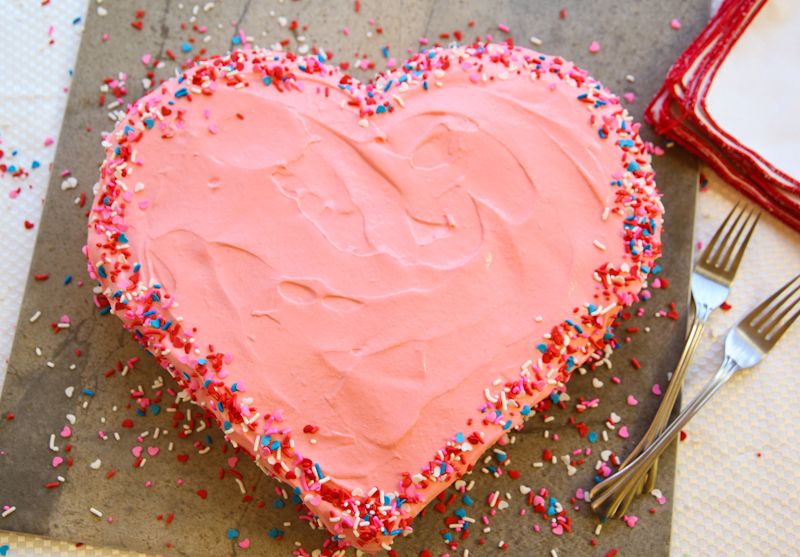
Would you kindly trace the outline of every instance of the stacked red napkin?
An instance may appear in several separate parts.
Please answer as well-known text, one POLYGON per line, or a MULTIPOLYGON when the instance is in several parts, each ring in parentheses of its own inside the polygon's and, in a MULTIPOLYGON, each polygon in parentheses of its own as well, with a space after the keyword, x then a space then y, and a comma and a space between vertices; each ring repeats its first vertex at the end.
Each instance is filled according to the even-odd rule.
MULTIPOLYGON (((760 18, 753 32, 758 33, 758 39, 771 36, 770 29, 796 20, 800 10, 792 3, 798 0, 771 0, 769 7, 767 0, 725 0, 707 26, 672 66, 661 89, 647 108, 645 117, 659 133, 671 138, 699 156, 722 177, 796 230, 800 230, 800 179, 799 166, 800 151, 793 151, 792 146, 800 142, 800 130, 791 125, 792 120, 797 121, 794 101, 787 101, 785 87, 772 87, 763 95, 753 98, 751 91, 767 83, 748 84, 749 75, 732 73, 730 65, 720 72, 724 64, 745 64, 744 60, 752 60, 753 46, 742 44, 729 63, 728 56, 756 20, 760 18), (782 103, 786 105, 785 120, 761 121, 754 114, 753 103, 782 103), (715 103, 708 103, 708 93, 715 85, 715 79, 721 80, 714 92, 715 103), (775 133, 775 141, 784 151, 773 147, 770 133, 775 133), (730 87, 731 82, 745 84, 741 87, 730 87), (724 98, 725 110, 721 108, 721 94, 724 98)), ((764 57, 763 64, 773 64, 775 71, 795 72, 797 60, 788 60, 787 52, 774 52, 772 56, 764 57)), ((765 106, 765 113, 774 113, 783 106, 765 106)), ((761 65, 752 79, 762 79, 761 65)), ((796 89, 789 95, 797 95, 796 89)))

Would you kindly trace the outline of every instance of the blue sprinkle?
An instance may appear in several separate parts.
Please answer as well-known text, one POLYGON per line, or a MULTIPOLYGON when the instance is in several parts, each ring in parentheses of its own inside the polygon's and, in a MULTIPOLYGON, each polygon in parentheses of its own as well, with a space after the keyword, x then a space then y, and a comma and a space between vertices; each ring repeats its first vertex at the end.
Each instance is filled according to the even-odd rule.
POLYGON ((474 502, 474 500, 468 495, 464 494, 462 498, 462 503, 467 506, 473 506, 474 502))
POLYGON ((549 397, 553 404, 558 404, 560 401, 560 394, 556 392, 553 392, 549 397))
POLYGON ((381 49, 382 54, 384 58, 388 58, 389 56, 389 48, 385 46, 381 49))
POLYGON ((588 432, 587 438, 590 443, 595 443, 597 440, 598 436, 596 432, 590 432, 589 434, 588 432))
POLYGON ((171 325, 172 324, 172 320, 167 320, 162 327, 162 330, 167 331, 171 325))
POLYGON ((127 237, 124 233, 120 233, 118 236, 118 242, 123 244, 127 244, 129 241, 127 237))
POLYGON ((152 129, 154 125, 154 120, 150 118, 145 118, 144 121, 145 124, 148 129, 152 129))
POLYGON ((188 95, 188 91, 186 87, 178 89, 175 93, 175 98, 180 98, 188 95))
MULTIPOLYGON (((79 24, 82 20, 83 19, 79 16, 77 17, 76 17, 72 20, 72 24, 75 25, 79 24)), ((2 555, 1 553, 0 555, 2 555)))
POLYGON ((628 164, 627 171, 632 172, 640 170, 640 166, 636 161, 632 161, 628 164))
POLYGON ((148 317, 156 314, 156 311, 151 309, 144 313, 143 312, 143 317, 148 317))
POLYGON ((507 459, 507 455, 499 453, 495 453, 495 457, 498 462, 502 462, 506 460, 507 459))
POLYGON ((136 273, 140 270, 141 266, 141 264, 140 263, 136 263, 133 268, 133 272, 136 273))
POLYGON ((572 320, 567 319, 566 322, 567 323, 573 327, 579 334, 583 334, 583 332, 581 328, 576 324, 571 321, 572 320))
POLYGON ((227 530, 227 537, 230 541, 231 540, 239 537, 239 531, 235 529, 231 528, 227 530))
POLYGON ((594 304, 589 304, 587 310, 588 308, 589 313, 591 314, 595 312, 597 308, 594 304))
POLYGON ((237 45, 241 44, 241 38, 237 35, 233 37, 232 36, 231 42, 233 45, 237 45))
POLYGON ((197 361, 198 364, 201 365, 205 365, 207 364, 207 360, 204 358, 199 358, 197 361))
POLYGON ((503 423, 503 429, 506 430, 510 429, 513 424, 512 420, 508 420, 504 425, 503 423))
POLYGON ((492 465, 487 465, 486 468, 491 474, 496 474, 497 472, 497 467, 496 467, 492 465))
POLYGON ((4 557, 7 555, 10 548, 10 546, 6 544, 0 546, 0 556, 4 557))
POLYGON ((468 515, 467 514, 465 509, 458 509, 453 513, 457 516, 462 519, 466 517, 468 515))
POLYGON ((13 173, 17 171, 17 169, 16 165, 12 165, 8 167, 8 171, 11 173, 13 173))
POLYGON ((160 405, 156 404, 152 404, 150 405, 151 415, 156 416, 160 414, 161 409, 160 405))
POLYGON ((285 506, 285 502, 283 499, 277 498, 273 500, 273 507, 277 509, 283 509, 285 506))
POLYGON ((156 329, 160 329, 161 325, 161 323, 160 319, 154 319, 150 321, 150 325, 154 328, 156 329))
POLYGON ((408 80, 408 76, 405 74, 403 75, 401 75, 398 79, 399 82, 402 83, 406 82, 408 80))
POLYGON ((385 86, 384 87, 383 91, 386 92, 390 89, 393 83, 393 80, 389 80, 385 86))
POLYGON ((448 542, 452 541, 452 535, 450 532, 446 532, 443 536, 444 539, 448 542))
POLYGON ((650 274, 650 270, 649 266, 642 264, 641 267, 642 272, 646 274, 650 274))
POLYGON ((569 356, 566 363, 566 368, 568 371, 571 370, 574 365, 574 358, 573 356, 569 356))
POLYGON ((31 164, 31 168, 34 169, 40 168, 41 164, 39 161, 35 160, 33 160, 31 164))
POLYGON ((157 293, 153 292, 151 295, 151 299, 153 302, 157 302, 161 300, 160 299, 157 293))
POLYGON ((95 393, 91 390, 87 388, 83 388, 82 391, 82 393, 88 396, 93 397, 95 393))
POLYGON ((662 270, 662 268, 660 264, 657 264, 653 267, 652 272, 653 274, 657 274, 661 272, 662 270))
POLYGON ((607 138, 607 135, 604 129, 603 128, 599 128, 601 129, 598 129, 598 134, 600 138, 605 139, 607 138))
POLYGON ((263 77, 262 81, 266 86, 270 86, 272 82, 272 78, 270 76, 267 76, 263 77))
POLYGON ((136 412, 136 414, 142 417, 145 417, 145 412, 141 409, 137 409, 136 412))
POLYGON ((72 280, 73 279, 73 275, 69 274, 71 275, 68 275, 64 278, 63 283, 64 285, 68 285, 72 280))
POLYGON ((238 388, 238 383, 233 383, 231 387, 231 391, 233 392, 237 392, 238 388))
POLYGON ((268 536, 274 539, 283 537, 284 533, 283 531, 277 528, 273 528, 268 532, 268 536))
POLYGON ((537 348, 540 352, 545 353, 547 350, 547 346, 543 343, 541 343, 537 345, 537 348))
POLYGON ((428 85, 427 81, 423 81, 423 89, 427 91, 428 89, 428 85))
POLYGON ((225 408, 223 403, 221 401, 217 403, 218 411, 223 412, 224 412, 225 408))
POLYGON ((103 265, 99 265, 101 266, 98 266, 98 275, 102 278, 107 278, 107 274, 105 269, 103 265))
POLYGON ((440 466, 440 470, 441 474, 445 474, 446 472, 447 467, 445 462, 442 462, 440 466))
POLYGON ((464 439, 465 439, 463 433, 459 432, 455 435, 455 441, 458 443, 463 443, 464 439))
POLYGON ((531 411, 531 407, 527 404, 523 406, 521 410, 521 414, 524 416, 528 416, 529 415, 531 411))
POLYGON ((621 147, 634 147, 635 145, 634 141, 630 139, 620 139, 618 143, 621 147))
POLYGON ((379 114, 385 113, 387 110, 385 106, 385 105, 380 104, 376 109, 376 113, 379 114))
POLYGON ((231 429, 232 428, 232 424, 228 421, 227 420, 223 422, 223 431, 226 431, 231 429))
POLYGON ((269 447, 271 451, 277 451, 280 447, 280 442, 277 440, 273 440, 269 447))
POLYGON ((161 287, 162 286, 158 283, 154 283, 153 286, 153 288, 160 289, 161 287))
POLYGON ((187 372, 182 372, 182 375, 187 382, 190 381, 190 377, 187 372))

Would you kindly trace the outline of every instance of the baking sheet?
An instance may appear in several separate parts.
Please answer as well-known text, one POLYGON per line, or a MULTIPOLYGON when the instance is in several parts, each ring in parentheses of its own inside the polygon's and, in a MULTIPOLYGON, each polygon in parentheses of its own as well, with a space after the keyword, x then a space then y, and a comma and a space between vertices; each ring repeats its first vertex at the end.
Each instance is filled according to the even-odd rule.
MULTIPOLYGON (((61 191, 61 177, 53 173, 30 274, 50 273, 49 281, 29 280, 0 407, 0 416, 13 411, 16 419, 0 424, 0 504, 14 503, 18 510, 0 522, 4 529, 150 552, 185 555, 232 555, 243 551, 235 543, 247 537, 260 554, 287 555, 298 540, 309 551, 319 546, 326 536, 301 524, 291 504, 279 510, 273 506, 276 484, 244 461, 236 466, 253 501, 246 502, 231 474, 217 480, 218 470, 229 468, 221 433, 205 431, 178 440, 171 411, 140 417, 127 407, 132 390, 166 376, 112 319, 98 318, 90 300, 90 285, 76 285, 85 275, 80 247, 85 241, 84 211, 72 204, 77 192, 90 193, 102 155, 98 132, 112 127, 104 109, 97 106, 101 80, 128 72, 129 101, 141 92, 144 53, 163 59, 168 50, 178 54, 188 34, 178 26, 192 17, 192 5, 151 0, 132 6, 104 3, 108 13, 101 17, 91 6, 54 168, 69 168, 80 184, 76 190, 61 191), (142 468, 133 469, 130 451, 138 434, 157 429, 170 433, 152 444, 162 451, 142 468), (53 469, 50 462, 55 454, 65 457, 65 440, 58 437, 68 413, 77 416, 71 434, 73 467, 53 469), (106 378, 102 372, 136 355, 142 358, 135 371, 106 378), (53 334, 48 325, 67 313, 72 321, 69 331, 53 334), (286 531, 284 541, 269 540, 267 532, 274 527, 286 531), (206 443, 210 434, 212 450, 200 456, 192 442, 206 443), (43 488, 60 473, 68 480, 55 490, 43 488), (145 10, 141 31, 132 27, 136 8, 145 10), (47 448, 50 434, 56 433, 59 454, 47 448), (225 535, 233 527, 241 536, 231 542, 225 535), (134 429, 121 427, 124 418, 134 418, 134 429), (92 506, 105 513, 102 520, 88 512, 92 506), (33 325, 27 319, 39 310, 43 316, 33 325), (76 279, 65 287, 61 280, 71 273, 76 279), (98 458, 103 462, 98 471, 88 466, 98 458), (105 442, 97 435, 100 429, 112 436, 105 442), (77 388, 72 398, 64 396, 69 386, 77 388), (179 462, 177 454, 190 455, 187 463, 179 462), (118 470, 112 479, 105 479, 112 467, 118 470), (79 394, 86 387, 94 396, 79 394), (196 493, 206 489, 206 500, 196 493)), ((517 43, 527 45, 532 34, 545 42, 539 49, 573 59, 616 92, 633 91, 643 100, 654 92, 668 66, 706 19, 706 4, 671 1, 653 5, 620 5, 610 2, 583 3, 515 2, 499 5, 475 2, 364 3, 358 15, 350 2, 218 2, 208 13, 199 5, 195 23, 207 25, 212 40, 195 44, 213 53, 226 51, 237 24, 264 47, 292 35, 277 17, 299 20, 298 34, 334 53, 334 61, 352 60, 358 51, 380 63, 380 48, 388 44, 398 60, 424 36, 431 37, 460 28, 468 37, 490 33, 502 38, 497 22, 508 24, 517 43), (679 17, 683 32, 672 32, 668 21, 679 17), (599 40, 601 51, 590 55, 588 45, 599 40)), ((512 494, 511 505, 492 520, 492 531, 483 535, 490 548, 505 540, 510 555, 539 555, 556 548, 562 555, 597 554, 589 544, 597 522, 584 503, 579 511, 570 510, 575 532, 557 538, 539 517, 518 517, 524 503, 518 489, 521 482, 536 489, 544 487, 566 505, 577 488, 591 485, 592 469, 584 465, 571 477, 562 464, 533 469, 546 447, 559 456, 587 444, 566 421, 570 414, 563 412, 550 425, 532 420, 508 452, 523 476, 517 481, 474 473, 476 509, 485 513, 485 496, 494 489, 512 494), (544 439, 544 431, 560 435, 558 444, 544 439), (544 528, 542 533, 532 532, 534 523, 544 528)), ((634 324, 653 327, 654 334, 640 336, 613 358, 615 368, 571 380, 571 396, 603 397, 603 409, 581 416, 591 431, 601 431, 610 409, 620 414, 632 434, 626 441, 613 434, 608 447, 625 454, 643 431, 658 402, 649 387, 663 378, 677 359, 685 323, 647 317, 634 324), (625 363, 634 356, 645 364, 638 372, 625 363), (612 373, 621 377, 625 387, 609 387, 612 373), (629 392, 641 401, 635 408, 624 403, 629 392), (591 384, 595 377, 609 385, 601 391, 591 384)), ((670 289, 658 292, 647 307, 650 314, 670 302, 686 305, 696 169, 693 159, 671 149, 655 163, 668 211, 664 237, 670 289)), ((643 515, 657 506, 656 515, 643 517, 633 531, 621 522, 605 525, 598 542, 602 550, 623 546, 630 554, 668 555, 671 510, 648 497, 639 500, 632 514, 643 515)), ((446 550, 441 541, 442 515, 431 510, 415 522, 416 534, 395 544, 400 555, 446 550)), ((660 488, 670 500, 674 453, 662 460, 660 488)), ((462 546, 480 555, 477 529, 462 546)), ((629 107, 638 118, 644 102, 638 101, 629 107)))

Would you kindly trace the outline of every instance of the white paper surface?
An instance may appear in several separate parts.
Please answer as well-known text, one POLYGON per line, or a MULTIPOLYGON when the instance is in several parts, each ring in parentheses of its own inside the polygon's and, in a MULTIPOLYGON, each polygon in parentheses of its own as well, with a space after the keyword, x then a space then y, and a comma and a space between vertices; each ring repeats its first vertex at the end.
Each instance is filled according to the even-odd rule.
POLYGON ((769 0, 736 43, 719 69, 707 93, 706 102, 707 111, 724 131, 735 137, 741 144, 754 150, 780 170, 800 181, 800 77, 797 69, 800 65, 800 0, 769 0))

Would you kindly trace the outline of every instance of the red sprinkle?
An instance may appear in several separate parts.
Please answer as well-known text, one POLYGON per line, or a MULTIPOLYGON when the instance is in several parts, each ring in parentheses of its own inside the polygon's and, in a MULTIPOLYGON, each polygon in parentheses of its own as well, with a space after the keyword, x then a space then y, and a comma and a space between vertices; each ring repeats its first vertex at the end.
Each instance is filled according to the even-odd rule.
POLYGON ((632 357, 630 359, 630 363, 632 364, 634 368, 638 370, 641 369, 641 365, 637 359, 632 357))

